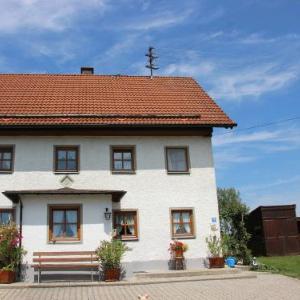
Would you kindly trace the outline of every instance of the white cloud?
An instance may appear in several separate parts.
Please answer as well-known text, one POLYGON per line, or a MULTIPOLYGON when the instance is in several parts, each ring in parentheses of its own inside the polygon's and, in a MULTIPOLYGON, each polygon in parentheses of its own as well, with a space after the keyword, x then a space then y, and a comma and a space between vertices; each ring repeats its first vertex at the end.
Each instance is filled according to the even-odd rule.
POLYGON ((242 163, 247 163, 253 161, 257 159, 257 157, 253 155, 249 155, 241 152, 237 149, 236 149, 230 148, 232 149, 222 149, 222 151, 214 151, 214 159, 215 165, 217 169, 223 169, 233 165, 231 164, 242 163))
POLYGON ((293 177, 275 179, 275 180, 271 182, 267 182, 263 184, 248 185, 243 187, 239 187, 245 192, 252 191, 264 190, 267 190, 271 188, 279 187, 283 185, 291 184, 295 183, 300 184, 300 175, 295 175, 297 176, 291 176, 293 177))
POLYGON ((268 37, 264 35, 261 33, 253 33, 249 35, 241 38, 237 41, 240 42, 240 43, 249 45, 254 44, 266 44, 278 42, 281 42, 285 40, 298 40, 300 39, 300 35, 298 34, 288 34, 280 36, 270 37, 268 37))
POLYGON ((241 143, 248 143, 264 141, 264 142, 275 138, 278 137, 279 132, 277 131, 272 131, 274 132, 268 131, 259 131, 261 132, 257 132, 245 134, 238 135, 240 134, 231 133, 218 136, 217 134, 213 139, 213 142, 214 146, 221 146, 230 144, 241 143))
POLYGON ((58 31, 62 30, 71 25, 74 18, 80 13, 87 10, 97 11, 101 12, 105 8, 106 0, 8 0, 0 0, 0 32, 10 33, 24 28, 37 29, 44 29, 58 31))
POLYGON ((274 64, 266 64, 264 65, 244 68, 236 71, 228 71, 221 75, 216 74, 214 78, 211 79, 213 87, 209 93, 215 98, 231 100, 239 100, 244 97, 258 97, 265 93, 278 90, 286 86, 297 79, 299 76, 299 70, 298 66, 286 67, 280 67, 274 64))
POLYGON ((265 206, 270 205, 283 205, 296 204, 296 212, 299 217, 300 215, 300 193, 299 184, 292 185, 291 183, 287 183, 282 185, 274 191, 274 188, 267 189, 264 191, 259 190, 251 192, 243 191, 244 190, 239 188, 241 193, 242 199, 247 201, 252 210, 258 206, 265 205, 265 206))
POLYGON ((174 26, 184 22, 192 13, 192 10, 184 10, 186 11, 181 11, 180 13, 176 11, 166 11, 153 15, 144 16, 138 20, 121 27, 123 29, 140 31, 144 31, 152 29, 157 29, 165 27, 174 26))
MULTIPOLYGON (((282 89, 298 79, 300 74, 299 63, 289 67, 273 63, 266 63, 262 65, 251 66, 247 67, 241 66, 236 67, 236 69, 231 69, 223 71, 220 70, 225 69, 226 65, 210 59, 200 62, 204 58, 198 57, 190 58, 190 62, 182 62, 167 65, 164 69, 164 74, 169 75, 178 75, 191 76, 201 78, 205 81, 212 87, 209 91, 210 95, 217 99, 232 101, 239 101, 246 97, 256 98, 266 93, 282 89)), ((230 65, 230 61, 226 64, 230 65)), ((185 60, 188 60, 187 55, 185 60)))
POLYGON ((33 43, 31 42, 27 42, 25 43, 26 47, 26 52, 27 50, 30 54, 30 55, 34 57, 39 56, 43 56, 49 58, 54 58, 56 62, 60 63, 64 63, 73 59, 76 55, 77 47, 76 43, 71 41, 72 40, 64 39, 66 40, 48 41, 38 41, 33 43))
POLYGON ((104 54, 101 54, 100 58, 96 58, 96 60, 99 64, 100 61, 109 61, 122 54, 123 55, 127 50, 132 49, 132 48, 135 44, 136 41, 139 36, 140 35, 136 35, 132 34, 131 35, 127 35, 120 41, 111 46, 109 49, 104 52, 104 54))
MULTIPOLYGON (((291 127, 286 126, 283 128, 272 130, 260 130, 250 133, 244 133, 240 134, 238 131, 228 134, 213 136, 214 154, 217 168, 226 168, 237 163, 246 163, 268 157, 270 153, 288 152, 293 150, 300 149, 300 128, 295 126, 291 127)), ((278 154, 282 156, 287 154, 278 154)))
POLYGON ((246 146, 251 147, 253 146, 267 152, 288 151, 300 147, 300 128, 295 126, 285 127, 284 128, 272 130, 258 130, 254 132, 248 133, 239 133, 238 128, 237 131, 232 133, 220 135, 215 135, 213 138, 213 142, 214 146, 218 147, 231 146, 234 144, 238 144, 238 146, 246 146))
POLYGON ((206 61, 208 62, 204 62, 196 64, 188 64, 184 63, 174 64, 170 64, 165 67, 163 73, 166 75, 173 75, 178 74, 188 76, 192 76, 196 77, 200 74, 206 74, 206 75, 210 74, 214 71, 215 67, 215 66, 212 62, 206 61))

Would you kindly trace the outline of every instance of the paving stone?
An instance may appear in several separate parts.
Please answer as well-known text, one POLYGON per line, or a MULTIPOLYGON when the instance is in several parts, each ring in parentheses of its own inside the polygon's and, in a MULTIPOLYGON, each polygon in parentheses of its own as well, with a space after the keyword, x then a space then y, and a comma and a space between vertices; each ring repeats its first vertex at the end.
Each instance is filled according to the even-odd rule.
POLYGON ((155 299, 159 300, 170 299, 175 300, 192 299, 235 300, 253 299, 258 300, 300 300, 300 280, 295 279, 280 275, 259 273, 257 278, 234 280, 193 281, 162 283, 143 285, 105 286, 88 286, 68 287, 46 288, 3 289, 0 289, 0 300, 98 300, 131 300, 138 299, 138 295, 143 294, 149 294, 151 299, 155 299))

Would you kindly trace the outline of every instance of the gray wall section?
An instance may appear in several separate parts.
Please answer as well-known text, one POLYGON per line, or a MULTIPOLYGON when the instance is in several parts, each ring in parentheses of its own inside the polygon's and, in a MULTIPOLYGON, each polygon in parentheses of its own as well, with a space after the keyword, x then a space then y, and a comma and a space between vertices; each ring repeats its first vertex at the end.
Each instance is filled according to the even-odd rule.
MULTIPOLYGON (((123 263, 122 265, 125 272, 123 272, 123 276, 128 279, 133 277, 135 273, 142 273, 154 271, 166 271, 172 268, 169 261, 163 260, 154 260, 152 261, 139 261, 127 263, 123 263)), ((42 281, 55 280, 65 280, 69 281, 76 280, 91 280, 91 271, 78 271, 76 272, 72 271, 68 272, 61 271, 46 271, 42 272, 42 281)), ((37 274, 30 265, 22 265, 22 269, 21 276, 20 280, 27 282, 37 282, 37 274)), ((191 270, 199 269, 207 267, 208 263, 206 258, 200 258, 196 259, 186 259, 186 269, 191 270)), ((94 280, 99 280, 99 273, 94 270, 94 280)))

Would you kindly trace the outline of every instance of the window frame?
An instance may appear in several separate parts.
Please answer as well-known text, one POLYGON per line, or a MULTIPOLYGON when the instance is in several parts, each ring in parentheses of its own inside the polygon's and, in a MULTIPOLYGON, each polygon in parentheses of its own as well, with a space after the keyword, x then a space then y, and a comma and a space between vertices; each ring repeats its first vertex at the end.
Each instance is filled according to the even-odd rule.
POLYGON ((139 221, 138 210, 136 209, 115 209, 111 212, 113 212, 113 217, 112 215, 113 220, 112 224, 114 232, 116 229, 116 216, 118 215, 134 213, 134 225, 135 233, 137 233, 133 236, 127 235, 115 236, 116 239, 119 239, 123 241, 138 241, 139 239, 139 221))
POLYGON ((11 154, 11 167, 8 171, 8 169, 0 169, 0 174, 12 174, 14 171, 15 152, 15 145, 0 145, 0 152, 2 152, 1 150, 9 149, 11 154))
MULTIPOLYGON (((50 204, 52 205, 48 205, 48 243, 77 243, 82 241, 82 205, 80 204, 50 204), (63 211, 72 210, 77 210, 77 237, 75 238, 68 237, 54 238, 53 235, 53 211, 55 211, 56 210, 65 210, 63 211)), ((66 226, 66 219, 64 223, 66 226)))
POLYGON ((189 147, 187 146, 166 146, 165 149, 165 161, 167 174, 190 174, 190 162, 189 147), (177 149, 184 150, 185 152, 186 165, 186 169, 177 171, 169 170, 168 154, 168 150, 170 150, 171 149, 177 149))
POLYGON ((54 167, 54 173, 63 174, 74 174, 79 173, 80 169, 80 146, 78 145, 55 145, 54 148, 54 164, 53 169, 54 167), (60 150, 69 151, 67 150, 74 151, 75 149, 76 155, 76 169, 72 170, 59 170, 58 167, 58 151, 60 150))
MULTIPOLYGON (((192 239, 196 238, 195 227, 196 229, 195 220, 195 215, 194 208, 190 207, 182 207, 176 208, 178 207, 174 208, 170 208, 170 226, 171 238, 174 239, 192 239), (189 222, 191 230, 191 233, 178 234, 174 233, 173 213, 174 213, 178 212, 182 213, 186 212, 190 212, 191 213, 190 222, 189 222)), ((185 222, 179 222, 182 223, 187 223, 185 222)))
MULTIPOLYGON (((110 147, 111 165, 111 172, 114 174, 135 174, 136 172, 136 149, 134 145, 113 145, 110 147), (131 154, 132 160, 131 158, 132 164, 132 168, 127 170, 128 169, 116 169, 114 168, 114 164, 115 160, 114 159, 114 155, 115 151, 126 152, 131 152, 131 154)), ((124 160, 122 157, 122 161, 124 160)))
MULTIPOLYGON (((0 216, 2 212, 6 213, 5 212, 7 213, 11 213, 12 216, 12 220, 10 221, 15 222, 16 218, 16 212, 15 208, 0 208, 0 216)), ((0 226, 3 225, 1 222, 2 217, 0 217, 0 226)))

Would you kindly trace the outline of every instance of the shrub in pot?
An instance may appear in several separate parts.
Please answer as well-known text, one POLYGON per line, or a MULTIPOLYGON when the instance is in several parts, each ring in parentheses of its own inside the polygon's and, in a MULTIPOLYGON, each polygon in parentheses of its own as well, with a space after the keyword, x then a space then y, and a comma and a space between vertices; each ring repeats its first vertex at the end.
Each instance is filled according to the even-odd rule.
POLYGON ((185 253, 188 249, 188 245, 180 241, 176 240, 175 240, 170 243, 170 245, 169 250, 172 257, 173 258, 183 258, 184 256, 184 251, 185 253))
POLYGON ((120 280, 121 270, 121 261, 126 251, 131 250, 121 240, 113 239, 110 241, 102 241, 99 246, 96 250, 96 254, 99 259, 101 269, 104 275, 104 281, 113 281, 120 280))
POLYGON ((215 235, 207 237, 206 240, 210 254, 209 260, 210 268, 224 268, 225 262, 224 257, 222 257, 222 249, 223 245, 222 244, 222 240, 215 235))
POLYGON ((7 225, 1 225, 0 228, 0 283, 11 283, 15 281, 16 277, 16 271, 19 265, 22 261, 22 259, 25 253, 24 248, 20 247, 21 235, 16 225, 12 223, 7 225))

